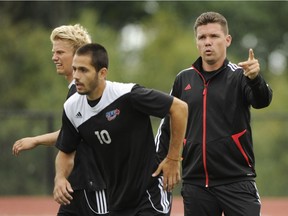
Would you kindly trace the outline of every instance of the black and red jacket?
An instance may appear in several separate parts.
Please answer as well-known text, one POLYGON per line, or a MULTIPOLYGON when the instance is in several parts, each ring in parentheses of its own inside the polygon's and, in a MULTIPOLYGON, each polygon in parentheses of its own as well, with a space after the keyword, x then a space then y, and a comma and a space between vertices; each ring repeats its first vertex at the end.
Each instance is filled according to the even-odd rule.
MULTIPOLYGON (((232 63, 226 59, 223 65, 209 80, 205 80, 202 70, 201 56, 191 67, 181 71, 176 77, 172 88, 171 95, 175 96, 186 102, 189 107, 189 115, 186 136, 184 143, 183 152, 182 175, 183 183, 199 185, 207 187, 229 183, 241 180, 253 180, 256 176, 251 127, 250 126, 250 107, 258 109, 266 107, 270 104, 272 97, 272 91, 263 78, 259 74, 254 80, 250 80, 243 75, 243 69, 232 63)), ((160 160, 166 156, 169 143, 170 133, 169 119, 167 116, 161 123, 156 137, 155 138, 160 160)))

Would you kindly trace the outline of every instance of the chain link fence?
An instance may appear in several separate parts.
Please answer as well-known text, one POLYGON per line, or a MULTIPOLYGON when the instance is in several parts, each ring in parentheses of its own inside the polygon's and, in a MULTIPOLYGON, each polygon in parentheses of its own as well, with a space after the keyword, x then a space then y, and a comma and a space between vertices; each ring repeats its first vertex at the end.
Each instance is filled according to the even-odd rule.
POLYGON ((1 126, 0 133, 0 177, 1 181, 0 188, 0 195, 5 195, 48 194, 52 193, 54 173, 54 160, 56 153, 56 149, 52 147, 39 147, 32 150, 21 152, 19 156, 12 155, 12 147, 15 141, 21 138, 38 135, 49 132, 53 132, 59 128, 56 129, 56 119, 59 120, 61 116, 57 116, 52 113, 48 113, 28 111, 0 111, 1 126))
MULTIPOLYGON (((0 118, 1 122, 0 135, 0 195, 52 195, 54 180, 54 160, 58 149, 51 147, 38 147, 32 150, 21 152, 19 156, 12 155, 12 147, 15 141, 21 138, 29 136, 33 136, 55 131, 59 129, 61 125, 61 114, 47 113, 35 111, 0 111, 0 118)), ((288 190, 287 186, 288 176, 287 170, 288 166, 288 113, 277 113, 261 114, 256 113, 252 115, 252 122, 254 145, 256 158, 257 184, 261 195, 268 196, 288 196, 288 190)), ((154 129, 155 134, 160 120, 152 117, 152 122, 154 129)), ((174 193, 179 194, 180 185, 174 193)))

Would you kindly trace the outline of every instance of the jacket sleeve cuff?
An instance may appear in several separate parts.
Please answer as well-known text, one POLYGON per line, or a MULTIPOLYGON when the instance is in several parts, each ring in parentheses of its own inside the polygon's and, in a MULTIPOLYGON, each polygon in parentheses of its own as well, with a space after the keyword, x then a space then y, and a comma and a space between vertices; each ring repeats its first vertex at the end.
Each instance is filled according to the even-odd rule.
POLYGON ((259 85, 261 83, 262 77, 260 75, 256 75, 258 76, 256 77, 252 80, 247 77, 246 77, 248 85, 251 87, 259 85))

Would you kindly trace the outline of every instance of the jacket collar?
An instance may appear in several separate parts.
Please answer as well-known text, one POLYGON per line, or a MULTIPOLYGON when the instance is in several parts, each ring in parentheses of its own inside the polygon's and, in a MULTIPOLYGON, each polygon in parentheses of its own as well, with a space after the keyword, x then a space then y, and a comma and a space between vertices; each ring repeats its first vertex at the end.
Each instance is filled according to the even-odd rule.
MULTIPOLYGON (((200 57, 191 65, 200 72, 202 73, 203 72, 202 63, 202 57, 200 57)), ((226 58, 224 61, 223 65, 218 69, 215 71, 216 73, 216 71, 219 72, 226 68, 229 63, 229 60, 226 58)))

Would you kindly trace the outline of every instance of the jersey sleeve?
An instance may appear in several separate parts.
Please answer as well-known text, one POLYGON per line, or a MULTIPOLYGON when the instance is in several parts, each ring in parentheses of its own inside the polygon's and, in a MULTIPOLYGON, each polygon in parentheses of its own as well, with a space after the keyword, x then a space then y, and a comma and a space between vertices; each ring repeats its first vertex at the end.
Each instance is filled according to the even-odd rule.
POLYGON ((56 143, 56 147, 60 150, 66 153, 70 153, 76 150, 77 146, 79 143, 81 139, 81 138, 78 132, 72 124, 66 115, 65 111, 63 111, 62 118, 62 127, 56 143))
MULTIPOLYGON (((155 141, 157 148, 157 154, 160 162, 166 157, 168 152, 170 140, 170 116, 167 115, 161 122, 158 128, 157 133, 155 137, 155 141)), ((173 84, 171 91, 170 90, 170 95, 175 96, 173 97, 181 98, 181 77, 179 76, 180 72, 176 77, 173 84)))
POLYGON ((172 104, 173 100, 173 97, 168 94, 153 89, 149 89, 136 84, 131 90, 133 106, 138 110, 149 115, 161 118, 165 117, 168 113, 172 104))

